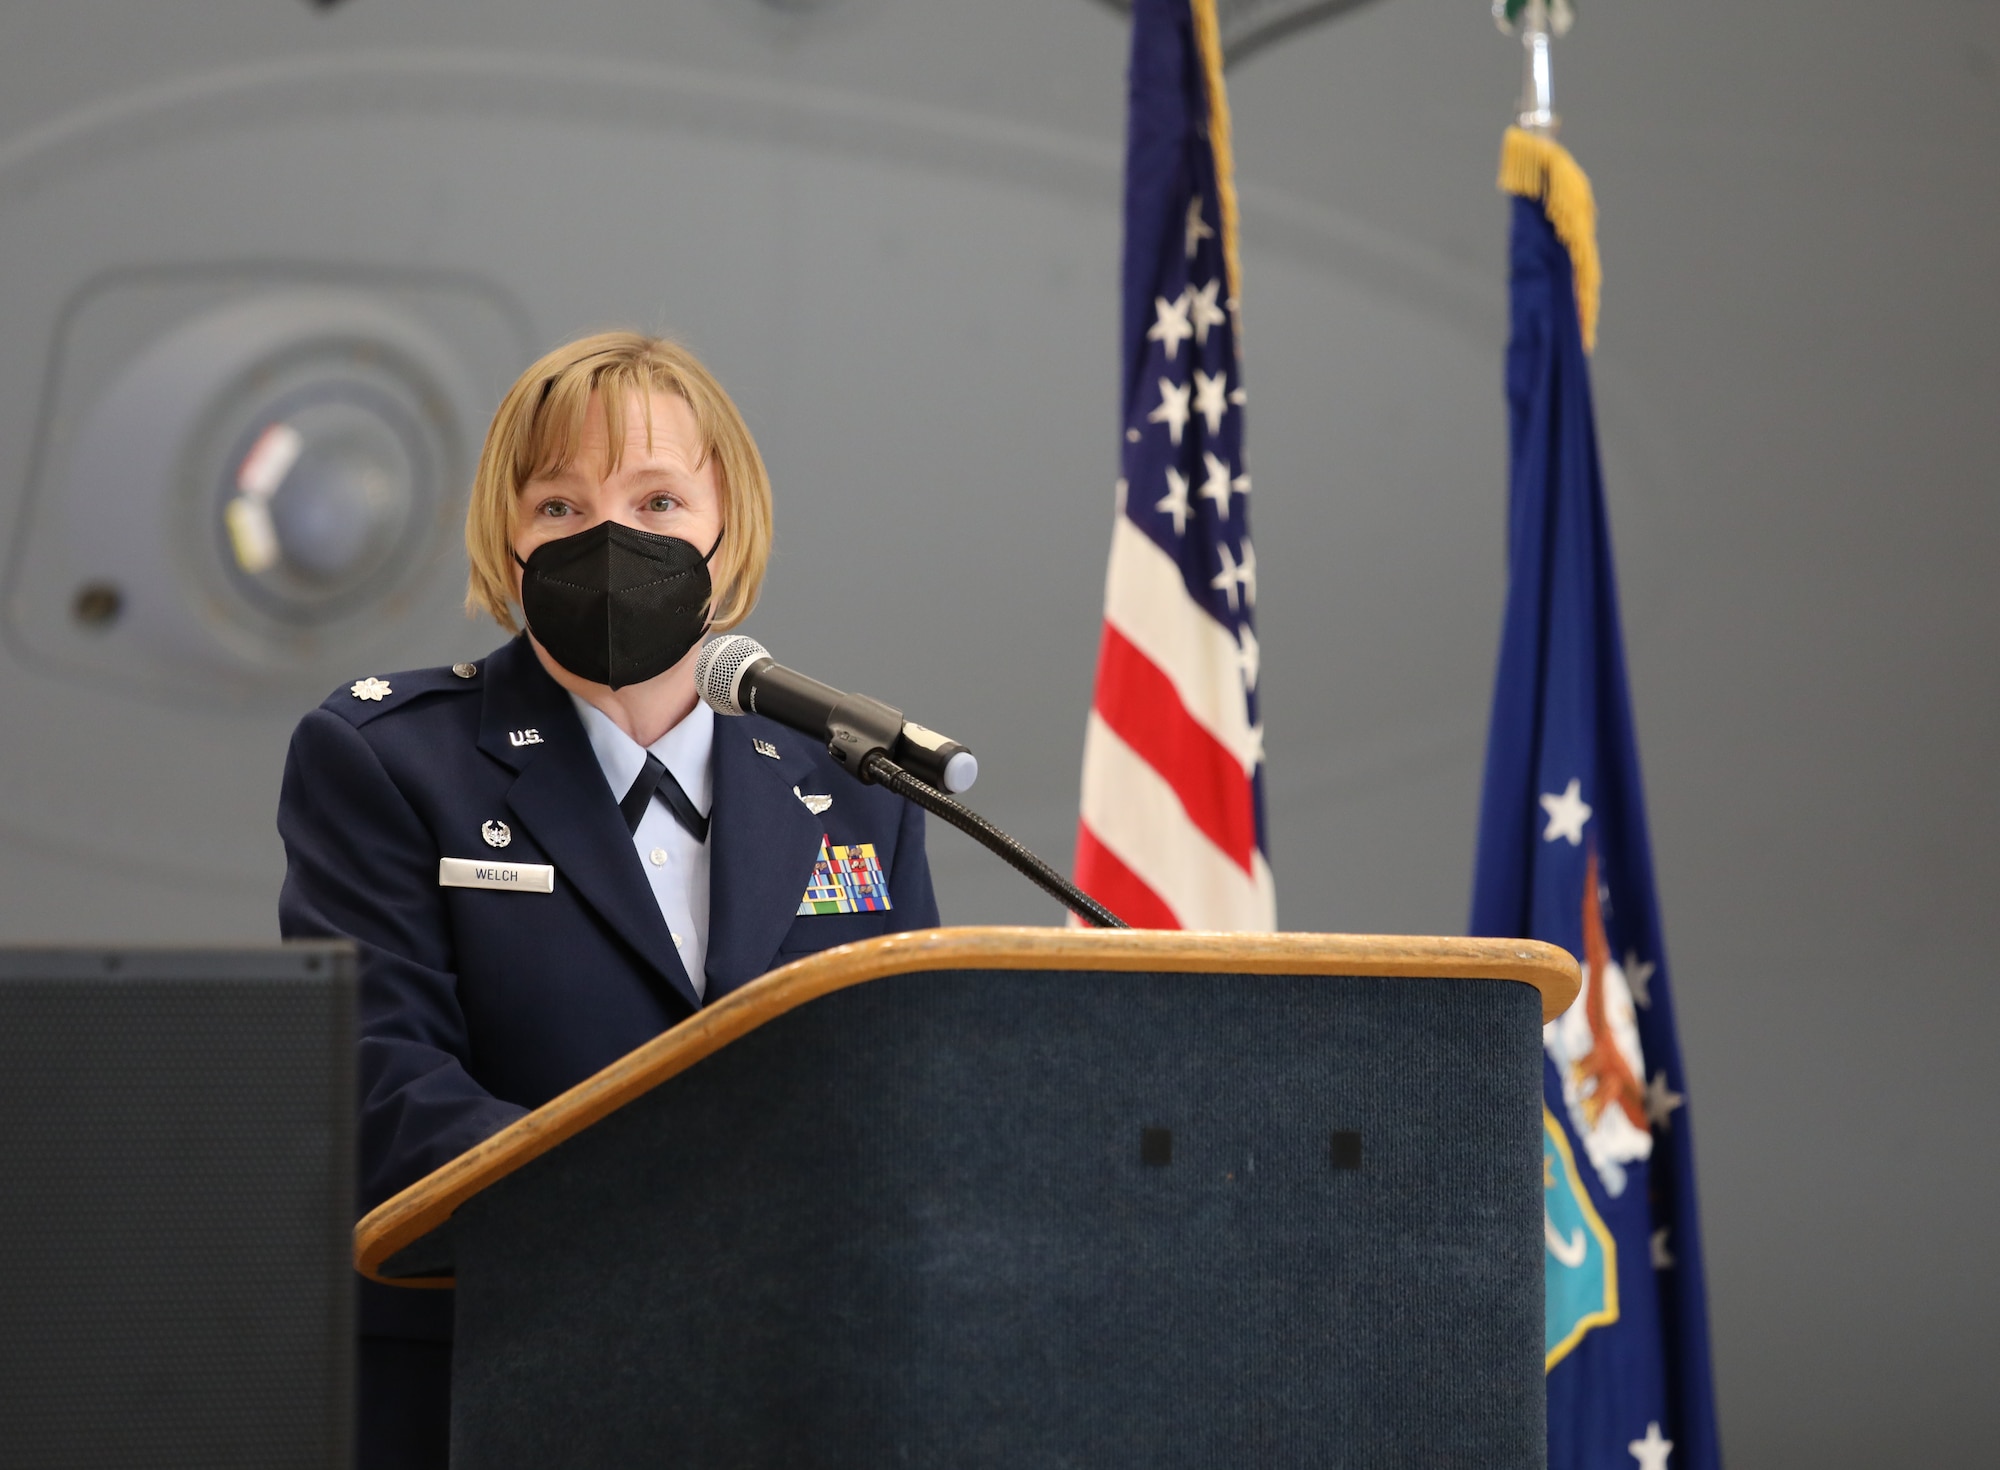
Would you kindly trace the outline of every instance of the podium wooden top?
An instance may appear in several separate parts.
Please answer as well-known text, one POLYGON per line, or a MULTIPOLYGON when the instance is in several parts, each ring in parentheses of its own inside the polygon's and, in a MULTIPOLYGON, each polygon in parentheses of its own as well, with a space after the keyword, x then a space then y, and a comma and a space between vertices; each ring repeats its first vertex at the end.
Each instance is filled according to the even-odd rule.
POLYGON ((1582 988, 1578 963, 1565 949, 1534 940, 1268 933, 1258 934, 964 926, 907 932, 834 948, 776 969, 695 1014, 456 1158, 371 1211, 354 1229, 354 1255, 362 1274, 391 1285, 449 1287, 451 1278, 387 1279, 377 1273, 392 1256, 444 1224, 465 1200, 734 1040, 808 1001, 877 978, 923 971, 1005 969, 1495 979, 1530 984, 1540 991, 1544 1023, 1566 1011, 1582 988))

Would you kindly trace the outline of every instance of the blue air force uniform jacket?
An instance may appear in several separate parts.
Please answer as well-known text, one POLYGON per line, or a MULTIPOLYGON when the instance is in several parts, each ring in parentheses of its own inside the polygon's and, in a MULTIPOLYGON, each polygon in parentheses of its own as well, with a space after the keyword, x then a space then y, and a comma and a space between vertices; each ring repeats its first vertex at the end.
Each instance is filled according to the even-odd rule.
MULTIPOLYGON (((365 1211, 694 1012, 701 1003, 678 956, 626 827, 570 700, 520 636, 477 664, 404 673, 338 690, 297 726, 285 770, 278 821, 289 863, 279 913, 286 938, 349 938, 359 945, 359 1193, 365 1211), (553 866, 552 893, 440 886, 440 858, 553 866)), ((713 1001, 782 963, 838 944, 938 923, 919 809, 847 775, 814 740, 755 716, 717 718, 713 749, 707 999, 713 1001), (800 915, 801 903, 826 838, 835 844, 872 843, 887 881, 888 911, 800 915), (810 812, 800 793, 833 797, 823 814, 810 812)), ((363 1294, 362 1331, 389 1335, 448 1336, 447 1294, 372 1289, 363 1294)))

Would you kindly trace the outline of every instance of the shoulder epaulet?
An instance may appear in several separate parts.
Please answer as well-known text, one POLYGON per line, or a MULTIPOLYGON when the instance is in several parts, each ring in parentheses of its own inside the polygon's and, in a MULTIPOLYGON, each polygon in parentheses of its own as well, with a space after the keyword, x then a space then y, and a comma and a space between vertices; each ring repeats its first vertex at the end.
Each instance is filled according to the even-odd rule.
POLYGON ((483 663, 462 662, 451 665, 360 678, 330 694, 320 707, 340 715, 357 727, 427 696, 471 692, 481 687, 484 675, 483 663))

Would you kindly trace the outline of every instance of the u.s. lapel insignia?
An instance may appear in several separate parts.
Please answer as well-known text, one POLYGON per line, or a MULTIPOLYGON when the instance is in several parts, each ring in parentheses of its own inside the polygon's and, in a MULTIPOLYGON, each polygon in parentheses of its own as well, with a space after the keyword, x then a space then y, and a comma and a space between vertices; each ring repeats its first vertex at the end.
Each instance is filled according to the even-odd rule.
POLYGON ((892 908, 886 881, 872 843, 834 846, 825 835, 806 891, 796 912, 800 916, 886 911, 892 908))
POLYGON ((773 744, 760 738, 753 738, 753 747, 760 755, 773 759, 781 759, 780 753, 773 744))
POLYGON ((495 848, 503 848, 511 843, 511 830, 507 824, 498 820, 489 820, 481 826, 481 836, 488 845, 495 848))
POLYGON ((813 815, 823 814, 832 804, 831 795, 803 794, 796 785, 793 792, 813 815))
POLYGON ((390 683, 380 678, 370 677, 354 682, 350 687, 350 693, 354 698, 365 701, 378 702, 387 697, 392 691, 390 683))

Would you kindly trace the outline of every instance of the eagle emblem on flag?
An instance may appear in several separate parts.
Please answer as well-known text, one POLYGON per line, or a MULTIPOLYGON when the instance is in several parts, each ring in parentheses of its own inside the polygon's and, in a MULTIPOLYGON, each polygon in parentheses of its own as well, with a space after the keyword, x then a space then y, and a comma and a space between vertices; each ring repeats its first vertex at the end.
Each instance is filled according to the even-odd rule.
POLYGON ((1581 917, 1584 944, 1583 989, 1576 1003, 1544 1028, 1544 1046, 1561 1076, 1563 1100, 1572 1132, 1581 1141, 1606 1193, 1615 1198, 1626 1190, 1626 1165, 1652 1156, 1653 1139, 1646 1110, 1645 1065, 1632 989, 1623 970, 1612 958, 1603 916, 1604 898, 1595 852, 1586 861, 1581 917))

